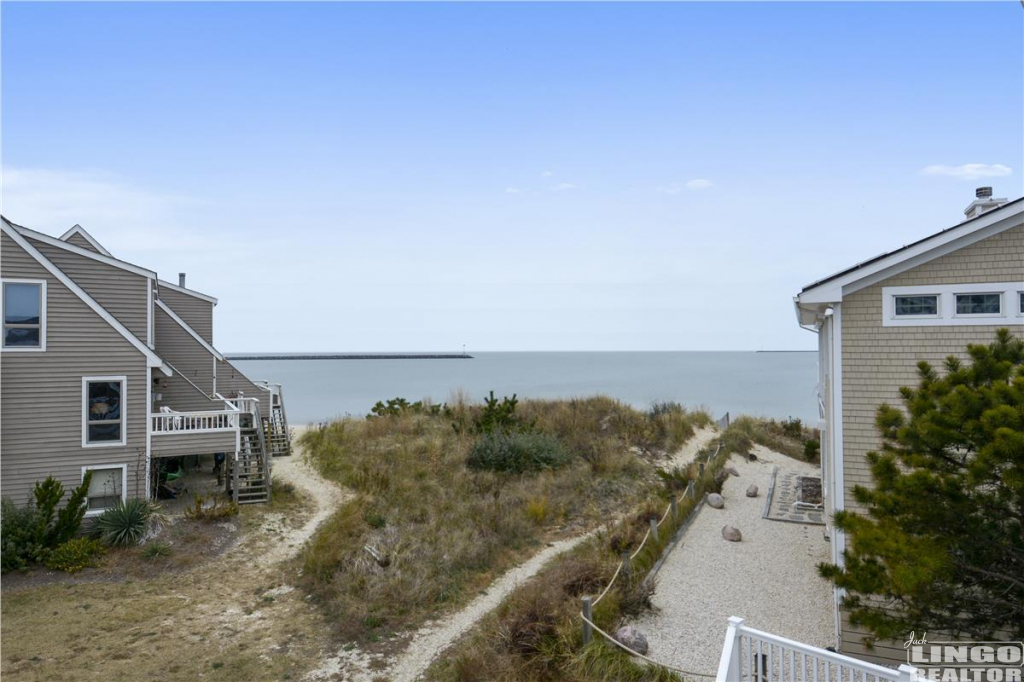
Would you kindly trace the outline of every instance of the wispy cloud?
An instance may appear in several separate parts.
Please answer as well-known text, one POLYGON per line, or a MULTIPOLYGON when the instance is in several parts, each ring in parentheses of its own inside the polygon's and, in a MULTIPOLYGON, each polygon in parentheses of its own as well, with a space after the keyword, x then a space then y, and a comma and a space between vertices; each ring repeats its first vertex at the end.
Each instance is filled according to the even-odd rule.
POLYGON ((578 188, 576 184, 565 182, 555 185, 553 189, 556 191, 565 191, 574 189, 578 188))
POLYGON ((951 177, 966 180, 973 180, 994 177, 1003 177, 1012 174, 1012 168, 1001 164, 982 164, 972 163, 955 166, 945 165, 931 165, 925 167, 919 172, 923 175, 951 177))
POLYGON ((517 187, 510 186, 505 188, 505 193, 510 194, 517 194, 521 193, 521 190, 517 187))
POLYGON ((683 182, 675 182, 664 185, 658 186, 656 190, 663 193, 673 195, 679 194, 685 191, 698 191, 708 189, 715 186, 711 180, 702 178, 698 178, 683 182))
POLYGON ((550 170, 546 170, 541 173, 541 177, 548 178, 553 176, 554 172, 550 170))

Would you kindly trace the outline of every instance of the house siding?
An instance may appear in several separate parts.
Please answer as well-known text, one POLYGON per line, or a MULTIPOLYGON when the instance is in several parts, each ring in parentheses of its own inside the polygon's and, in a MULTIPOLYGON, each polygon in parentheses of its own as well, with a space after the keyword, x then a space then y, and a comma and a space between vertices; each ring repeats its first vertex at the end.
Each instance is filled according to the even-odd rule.
POLYGON ((30 243, 85 291, 138 338, 147 343, 148 321, 148 294, 149 278, 28 237, 30 243))
POLYGON ((225 432, 181 434, 154 434, 152 438, 152 449, 153 457, 164 457, 219 453, 235 453, 237 445, 236 431, 225 432))
MULTIPOLYGON (((864 512, 853 498, 853 486, 871 487, 872 483, 867 454, 881 445, 874 421, 878 406, 885 403, 901 407, 900 386, 914 386, 918 383, 917 362, 924 360, 939 368, 946 357, 952 355, 965 359, 967 343, 991 343, 998 328, 1007 327, 1020 336, 1024 336, 1024 327, 1019 318, 1009 317, 997 324, 972 326, 882 327, 882 287, 1024 281, 1024 226, 1017 226, 889 278, 843 298, 841 306, 842 324, 842 395, 844 502, 847 510, 864 512)), ((844 652, 891 665, 907 661, 901 643, 877 643, 873 652, 863 646, 864 631, 850 625, 847 616, 843 613, 842 648, 844 652)))
POLYGON ((96 253, 103 253, 91 244, 84 236, 77 232, 64 240, 68 243, 93 252, 96 253))
POLYGON ((3 277, 41 279, 47 281, 47 348, 45 352, 3 353, 0 368, 0 419, 0 450, 2 454, 0 492, 20 505, 29 500, 33 485, 51 475, 60 480, 67 491, 80 484, 83 465, 123 464, 127 466, 127 496, 145 496, 145 471, 148 368, 146 357, 8 236, 4 233, 0 242, 0 269, 3 277), (126 375, 127 384, 124 394, 126 446, 82 448, 82 377, 101 375, 126 375))
POLYGON ((157 342, 155 351, 168 362, 180 376, 167 378, 166 387, 161 384, 162 401, 156 402, 157 406, 167 406, 175 410, 200 409, 212 409, 209 403, 209 397, 215 393, 214 378, 214 356, 162 309, 155 306, 154 313, 154 323, 157 342), (198 399, 196 388, 204 394, 207 405, 200 408, 196 403, 198 399), (180 379, 187 378, 188 382, 180 379))
POLYGON ((265 396, 269 397, 269 393, 257 386, 239 370, 228 361, 217 361, 217 391, 226 397, 236 397, 240 392, 246 397, 261 399, 261 411, 266 415, 266 409, 262 402, 265 396))
POLYGON ((159 298, 208 343, 213 344, 213 312, 214 304, 196 297, 173 290, 162 285, 159 289, 159 298))

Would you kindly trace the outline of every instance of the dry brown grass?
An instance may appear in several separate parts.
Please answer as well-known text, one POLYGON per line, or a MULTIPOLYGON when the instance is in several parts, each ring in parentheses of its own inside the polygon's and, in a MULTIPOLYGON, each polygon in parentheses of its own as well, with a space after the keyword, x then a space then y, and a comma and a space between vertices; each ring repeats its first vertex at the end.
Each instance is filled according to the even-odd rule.
POLYGON ((680 409, 649 416, 607 398, 565 401, 523 401, 517 413, 540 432, 556 437, 573 458, 567 466, 513 477, 468 469, 465 463, 475 437, 465 429, 452 429, 452 422, 471 424, 479 407, 461 402, 456 415, 405 414, 383 418, 342 420, 304 436, 303 444, 312 464, 325 476, 361 494, 326 522, 304 553, 304 584, 326 610, 343 638, 372 641, 420 626, 427 617, 463 605, 496 576, 534 552, 544 540, 581 532, 628 509, 656 483, 651 469, 637 455, 637 434, 666 448, 693 432, 693 424, 703 418, 680 409))

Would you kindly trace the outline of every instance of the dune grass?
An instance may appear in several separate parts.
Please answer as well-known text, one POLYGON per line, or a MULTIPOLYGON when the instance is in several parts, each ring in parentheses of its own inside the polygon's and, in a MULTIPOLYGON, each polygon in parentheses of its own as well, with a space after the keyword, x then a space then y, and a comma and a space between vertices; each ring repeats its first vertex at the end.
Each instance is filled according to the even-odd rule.
POLYGON ((644 458, 650 453, 678 448, 709 416, 671 406, 643 413, 605 397, 563 401, 522 401, 516 408, 517 421, 531 432, 556 440, 568 457, 543 470, 519 474, 467 468, 467 459, 480 436, 468 428, 480 414, 480 406, 458 401, 442 410, 427 406, 397 410, 370 419, 343 419, 303 435, 303 446, 311 463, 324 476, 359 493, 324 524, 302 554, 304 587, 314 596, 345 639, 371 643, 417 627, 428 618, 465 604, 501 573, 537 551, 542 542, 579 533, 633 508, 661 484, 644 458))
MULTIPOLYGON (((632 551, 639 545, 652 517, 663 514, 669 490, 679 490, 673 483, 694 478, 697 501, 706 493, 719 490, 716 480, 731 453, 726 447, 719 456, 707 464, 703 476, 698 476, 696 464, 675 472, 660 484, 646 487, 647 498, 616 525, 555 560, 540 573, 516 591, 428 670, 425 678, 432 682, 609 682, 625 680, 635 682, 664 682, 681 679, 665 669, 643 664, 596 635, 590 645, 583 647, 580 614, 582 596, 597 596, 612 577, 625 551, 632 551)), ((677 518, 670 515, 660 529, 659 540, 649 542, 632 562, 629 577, 620 576, 611 591, 593 609, 594 624, 612 634, 626 617, 637 615, 648 607, 653 584, 644 580, 676 532, 697 505, 695 500, 685 496, 679 501, 677 518)), ((703 452, 697 459, 707 462, 703 452)))
POLYGON ((820 434, 818 430, 806 427, 799 419, 791 419, 783 421, 745 416, 740 416, 732 422, 727 434, 728 439, 727 444, 734 452, 748 453, 751 443, 758 443, 770 449, 794 458, 811 462, 816 464, 820 462, 819 442, 820 434))

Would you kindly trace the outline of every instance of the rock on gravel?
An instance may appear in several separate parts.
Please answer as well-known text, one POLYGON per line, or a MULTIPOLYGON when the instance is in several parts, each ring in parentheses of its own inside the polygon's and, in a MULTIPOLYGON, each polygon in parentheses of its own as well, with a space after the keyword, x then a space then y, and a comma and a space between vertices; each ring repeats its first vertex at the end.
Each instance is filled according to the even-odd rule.
POLYGON ((721 534, 724 540, 731 542, 740 542, 742 539, 742 534, 738 529, 732 526, 727 525, 722 528, 721 534))
POLYGON ((751 484, 746 491, 746 497, 757 497, 759 490, 757 484, 751 484))
POLYGON ((725 504, 724 498, 720 494, 716 493, 710 493, 707 497, 707 502, 709 506, 716 509, 720 509, 724 508, 725 504))
POLYGON ((615 639, 628 648, 642 655, 646 655, 648 651, 648 642, 645 636, 638 630, 631 626, 625 626, 618 629, 615 634, 615 639))

